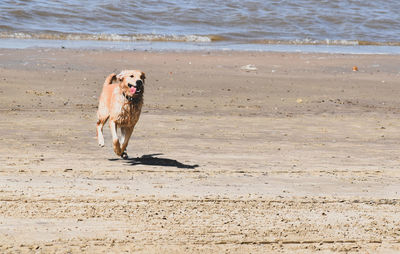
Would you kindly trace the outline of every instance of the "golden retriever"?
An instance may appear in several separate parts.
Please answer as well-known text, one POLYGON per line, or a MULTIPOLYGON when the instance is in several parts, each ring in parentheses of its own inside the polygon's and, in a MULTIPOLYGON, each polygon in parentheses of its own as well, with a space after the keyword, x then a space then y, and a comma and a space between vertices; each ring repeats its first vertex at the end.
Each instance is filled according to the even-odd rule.
POLYGON ((109 118, 109 122, 113 143, 113 148, 115 153, 124 159, 128 158, 126 148, 134 128, 139 119, 143 102, 143 98, 145 78, 145 73, 138 70, 125 70, 118 74, 111 74, 106 78, 99 100, 99 104, 97 114, 98 119, 97 124, 97 137, 99 146, 103 147, 104 145, 103 126, 109 118), (116 130, 119 129, 121 134, 119 137, 116 130))

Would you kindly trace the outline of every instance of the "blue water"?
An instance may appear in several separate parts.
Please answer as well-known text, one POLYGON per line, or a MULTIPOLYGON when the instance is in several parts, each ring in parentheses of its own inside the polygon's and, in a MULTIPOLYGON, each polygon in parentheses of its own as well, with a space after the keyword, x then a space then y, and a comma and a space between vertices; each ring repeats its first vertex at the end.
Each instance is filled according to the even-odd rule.
POLYGON ((144 47, 170 48, 195 50, 203 48, 242 50, 287 50, 292 51, 303 50, 332 51, 371 52, 371 47, 373 52, 396 53, 400 44, 400 1, 342 0, 325 1, 309 0, 285 1, 242 1, 232 0, 218 1, 162 0, 140 1, 82 0, 49 1, 39 0, 2 0, 0 4, 0 47, 10 47, 13 43, 9 39, 15 39, 13 42, 20 47, 48 45, 54 47, 58 46, 58 40, 67 41, 62 43, 72 47, 83 46, 87 47, 126 48, 135 48, 139 50, 144 47), (18 39, 26 42, 15 43, 18 39), (92 41, 92 43, 85 43, 81 41, 92 41))

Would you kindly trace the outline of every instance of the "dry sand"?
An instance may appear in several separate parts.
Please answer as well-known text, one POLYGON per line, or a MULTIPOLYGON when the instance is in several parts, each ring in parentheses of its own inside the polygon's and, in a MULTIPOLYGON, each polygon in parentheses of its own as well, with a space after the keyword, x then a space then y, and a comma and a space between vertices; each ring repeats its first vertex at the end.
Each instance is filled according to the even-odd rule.
POLYGON ((178 53, 168 52, 115 52, 96 50, 29 49, 25 50, 0 50, 0 252, 112 252, 135 251, 146 253, 210 253, 233 252, 241 253, 338 251, 372 253, 400 252, 400 152, 400 79, 399 56, 216 52, 178 53), (98 148, 95 136, 97 100, 106 74, 129 68, 142 69, 147 75, 144 109, 128 148, 129 160, 118 159, 112 152, 109 128, 105 128, 106 147, 98 148), (241 68, 250 64, 256 67, 249 70, 241 68), (353 66, 360 70, 354 73, 353 66))

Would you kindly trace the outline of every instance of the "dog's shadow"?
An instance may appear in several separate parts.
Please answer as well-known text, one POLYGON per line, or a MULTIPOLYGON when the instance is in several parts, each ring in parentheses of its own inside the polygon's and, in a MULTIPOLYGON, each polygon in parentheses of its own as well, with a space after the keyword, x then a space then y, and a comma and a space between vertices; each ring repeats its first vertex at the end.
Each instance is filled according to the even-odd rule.
MULTIPOLYGON (((195 164, 196 165, 191 165, 182 163, 176 160, 165 158, 159 158, 155 156, 164 155, 161 153, 156 153, 158 154, 153 154, 143 155, 140 157, 133 158, 129 158, 125 160, 124 161, 133 166, 139 165, 158 166, 172 167, 189 169, 193 169, 199 167, 199 165, 195 164)), ((111 161, 121 160, 119 159, 108 159, 111 161)))

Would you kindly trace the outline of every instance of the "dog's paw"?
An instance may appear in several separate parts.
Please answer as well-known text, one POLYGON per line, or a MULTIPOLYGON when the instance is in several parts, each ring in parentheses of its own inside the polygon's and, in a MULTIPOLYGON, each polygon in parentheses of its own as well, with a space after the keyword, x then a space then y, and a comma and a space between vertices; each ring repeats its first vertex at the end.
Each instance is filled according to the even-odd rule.
POLYGON ((98 144, 100 147, 104 147, 104 138, 98 138, 98 144))
POLYGON ((125 160, 128 159, 128 154, 124 151, 121 156, 121 158, 125 160))

